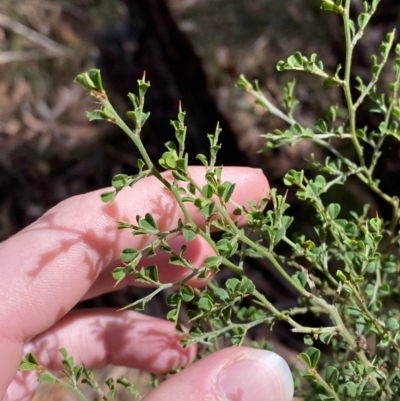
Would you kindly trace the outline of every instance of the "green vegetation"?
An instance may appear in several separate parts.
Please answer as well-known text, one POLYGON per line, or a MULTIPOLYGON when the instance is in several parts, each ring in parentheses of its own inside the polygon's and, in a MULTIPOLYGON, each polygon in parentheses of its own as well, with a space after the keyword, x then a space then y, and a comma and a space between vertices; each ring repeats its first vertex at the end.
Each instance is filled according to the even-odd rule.
MULTIPOLYGON (((328 155, 323 161, 311 154, 307 160, 316 173, 309 177, 302 171, 290 170, 283 179, 290 191, 294 190, 298 199, 310 205, 317 219, 311 237, 290 230, 293 219, 285 196, 273 189, 269 198, 247 205, 235 205, 235 215, 247 215, 247 227, 241 229, 230 217, 226 208, 235 189, 235 183, 222 181, 222 167, 218 166, 219 128, 210 136, 210 156, 196 155, 205 168, 204 185, 199 185, 190 175, 185 147, 185 113, 180 109, 176 121, 171 121, 176 133, 176 142, 165 143, 166 150, 159 161, 151 160, 141 140, 140 133, 149 115, 145 110, 145 95, 150 85, 144 78, 138 81, 138 94, 129 94, 133 109, 126 114, 135 126, 132 130, 109 103, 98 69, 80 74, 76 79, 101 105, 100 109, 88 113, 89 120, 102 119, 118 125, 134 142, 141 154, 136 175, 119 174, 112 179, 113 191, 102 195, 103 202, 111 202, 125 186, 132 186, 143 177, 156 176, 175 198, 185 217, 185 221, 179 221, 175 229, 167 232, 161 231, 152 215, 138 216, 135 222, 120 222, 119 228, 131 230, 133 235, 149 234, 155 237, 154 243, 143 249, 125 249, 121 255, 122 265, 114 270, 114 276, 118 283, 128 275, 155 286, 154 293, 128 306, 141 310, 158 292, 178 285, 179 289, 167 298, 170 309, 166 318, 175 323, 177 330, 182 331, 181 324, 189 325, 190 331, 181 343, 186 346, 198 342, 203 355, 217 350, 222 346, 242 344, 250 327, 265 324, 272 328, 275 322, 283 320, 290 325, 292 331, 303 335, 307 349, 298 356, 304 368, 295 370, 296 393, 308 400, 397 400, 400 394, 399 289, 399 200, 384 192, 374 175, 385 139, 391 136, 399 139, 400 101, 398 97, 400 86, 400 44, 394 45, 395 32, 389 32, 376 54, 372 55, 372 68, 369 81, 357 76, 354 90, 352 63, 353 53, 380 1, 367 0, 360 14, 350 19, 350 0, 321 0, 321 8, 343 19, 346 54, 345 63, 332 72, 325 70, 323 64, 315 54, 307 56, 297 52, 277 65, 279 71, 293 70, 313 75, 324 85, 339 87, 343 92, 344 104, 331 106, 313 126, 302 126, 296 119, 294 111, 297 105, 295 82, 288 83, 284 90, 283 109, 274 105, 262 91, 257 82, 250 82, 243 76, 239 77, 238 86, 253 95, 257 104, 287 123, 287 130, 275 130, 264 135, 267 147, 293 145, 302 140, 311 141, 326 150, 328 155), (266 258, 299 294, 299 307, 279 311, 246 275, 243 264, 249 257, 266 258), (393 214, 388 221, 371 213, 367 204, 361 212, 348 211, 348 205, 328 202, 330 191, 340 191, 347 181, 355 178, 390 205, 393 214), (215 255, 205 260, 202 268, 195 268, 185 257, 185 246, 178 254, 169 247, 166 237, 180 231, 189 242, 197 235, 203 237, 215 251, 215 255), (153 254, 157 247, 171 253, 170 262, 187 268, 190 272, 186 278, 175 283, 161 284, 156 266, 135 270, 141 258, 153 254), (232 269, 236 275, 220 287, 213 281, 197 293, 186 283, 195 275, 203 279, 223 268, 232 269), (306 327, 297 322, 297 316, 307 311, 326 317, 329 324, 323 327, 306 327), (357 115, 362 104, 381 119, 377 127, 357 127, 357 115), (187 210, 188 203, 199 209, 204 217, 204 230, 191 219, 187 210), (338 149, 337 143, 349 140, 357 157, 352 159, 338 149), (392 79, 386 88, 379 82, 383 68, 393 68, 392 79), (186 322, 180 320, 180 312, 185 304, 188 310, 186 322), (163 170, 170 170, 174 179, 171 183, 161 174, 163 170), (276 245, 283 243, 291 250, 281 255, 276 245), (210 234, 216 227, 223 235, 217 240, 210 234), (319 349, 321 342, 328 345, 326 353, 319 349), (289 275, 287 267, 296 271, 289 275)), ((62 349, 68 386, 82 399, 76 383, 82 378, 95 389, 99 389, 89 371, 75 365, 62 349)), ((41 369, 39 362, 29 354, 20 369, 41 369)), ((41 380, 54 382, 59 380, 43 370, 41 380)), ((101 395, 108 400, 113 399, 114 381, 108 383, 110 393, 101 395)), ((122 384, 130 387, 135 395, 134 387, 122 380, 122 384)))

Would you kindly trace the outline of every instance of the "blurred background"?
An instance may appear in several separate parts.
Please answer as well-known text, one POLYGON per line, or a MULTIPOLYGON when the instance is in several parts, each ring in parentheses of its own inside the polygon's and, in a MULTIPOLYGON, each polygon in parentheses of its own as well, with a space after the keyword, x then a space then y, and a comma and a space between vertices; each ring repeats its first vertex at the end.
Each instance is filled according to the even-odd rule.
MULTIPOLYGON (((187 148, 194 164, 197 152, 208 154, 207 133, 212 133, 218 121, 223 129, 219 163, 225 165, 246 165, 263 168, 272 185, 283 193, 282 177, 291 167, 308 169, 306 160, 312 152, 319 158, 325 155, 306 140, 294 146, 258 153, 263 146, 260 135, 276 128, 285 129, 285 124, 254 105, 251 96, 234 87, 240 73, 250 79, 258 79, 261 87, 278 106, 282 100, 282 87, 295 75, 276 72, 276 63, 300 49, 306 56, 316 52, 328 71, 334 72, 338 63, 343 62, 344 50, 340 16, 321 12, 318 1, 300 0, 34 0, 0 0, 0 241, 31 223, 58 202, 73 195, 108 186, 113 175, 120 172, 135 173, 138 154, 127 137, 109 123, 88 123, 84 111, 95 108, 95 102, 73 80, 78 73, 94 67, 101 68, 107 91, 121 116, 128 108, 126 93, 136 91, 136 82, 144 73, 151 84, 147 99, 147 109, 153 113, 142 134, 151 156, 157 158, 164 150, 163 143, 174 138, 169 121, 176 117, 179 101, 187 113, 188 135, 187 148)), ((400 7, 397 0, 382 0, 379 12, 373 17, 370 28, 356 49, 354 74, 367 78, 370 70, 370 54, 377 52, 386 32, 400 26, 400 7)), ((325 113, 330 105, 343 103, 342 93, 334 88, 323 88, 321 81, 310 76, 297 74, 296 94, 301 103, 295 115, 303 125, 310 126, 325 113)), ((263 260, 251 265, 253 277, 276 304, 283 308, 296 301, 292 293, 263 260)), ((400 148, 395 141, 386 144, 378 173, 384 189, 393 195, 400 195, 398 183, 400 148)), ((356 182, 351 181, 342 191, 331 195, 336 201, 346 199, 355 207, 371 202, 373 210, 385 215, 391 212, 356 182)), ((289 199, 297 230, 310 231, 310 215, 289 191, 289 199)), ((129 291, 92 301, 90 305, 124 306, 133 295, 129 291)), ((287 338, 287 330, 278 328, 277 336, 295 350, 301 348, 301 339, 287 338)), ((369 113, 360 112, 359 124, 374 127, 377 123, 369 113)), ((344 141, 336 144, 352 158, 352 148, 344 141)), ((353 12, 362 10, 362 0, 353 0, 353 12)), ((388 82, 391 76, 388 69, 382 80, 388 82)), ((152 314, 163 316, 162 307, 152 314)))

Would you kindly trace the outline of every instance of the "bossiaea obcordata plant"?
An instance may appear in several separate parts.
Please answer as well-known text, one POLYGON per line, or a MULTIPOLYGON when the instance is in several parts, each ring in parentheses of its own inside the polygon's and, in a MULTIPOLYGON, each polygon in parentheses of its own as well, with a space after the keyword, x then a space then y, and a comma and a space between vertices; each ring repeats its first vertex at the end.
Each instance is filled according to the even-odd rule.
MULTIPOLYGON (((117 174, 112 181, 113 190, 102 195, 103 202, 112 202, 122 189, 150 176, 155 176, 174 197, 184 217, 172 230, 162 232, 151 213, 136 217, 136 221, 120 221, 118 228, 131 231, 132 235, 152 235, 155 239, 152 244, 141 249, 127 248, 121 254, 121 265, 112 272, 117 283, 129 276, 155 287, 151 294, 125 307, 140 310, 157 294, 169 288, 167 303, 170 308, 166 318, 174 323, 178 332, 184 333, 181 324, 190 328, 182 340, 182 346, 198 343, 200 357, 224 347, 241 345, 252 327, 265 324, 271 329, 278 320, 287 322, 291 330, 304 338, 305 350, 298 355, 301 367, 293 367, 297 395, 307 400, 398 400, 400 395, 399 284, 399 200, 384 192, 375 176, 378 161, 382 156, 382 147, 387 137, 400 138, 399 120, 400 116, 400 45, 394 43, 395 32, 389 32, 373 56, 369 80, 358 77, 353 91, 352 55, 381 0, 368 0, 363 2, 363 11, 354 17, 350 15, 350 0, 319 0, 322 9, 342 18, 345 42, 345 63, 332 72, 326 70, 316 54, 307 57, 298 51, 277 65, 279 71, 297 71, 313 75, 324 85, 338 87, 343 92, 344 104, 331 106, 313 126, 304 126, 296 119, 294 111, 298 103, 294 80, 285 86, 282 107, 276 107, 261 90, 258 84, 240 76, 237 86, 253 95, 256 103, 286 123, 286 130, 275 130, 264 135, 267 147, 292 146, 305 139, 324 149, 324 161, 311 154, 307 161, 316 174, 309 176, 302 170, 289 170, 283 180, 300 201, 309 204, 316 218, 312 236, 288 230, 293 220, 285 195, 272 189, 269 198, 241 206, 231 201, 236 184, 222 180, 223 167, 217 164, 219 127, 209 136, 210 156, 199 154, 197 158, 204 166, 204 184, 200 185, 191 177, 185 145, 185 112, 180 109, 176 120, 171 122, 175 131, 176 142, 166 142, 163 156, 156 161, 150 158, 141 140, 142 128, 149 116, 144 107, 145 94, 150 85, 144 77, 138 81, 138 94, 128 93, 132 106, 126 117, 133 122, 133 129, 120 117, 111 104, 103 87, 99 69, 77 75, 76 80, 101 104, 100 108, 88 113, 89 120, 107 120, 119 126, 132 140, 141 154, 136 175, 117 174), (246 260, 253 257, 266 259, 298 293, 298 307, 279 311, 247 276, 243 267, 246 260), (393 215, 388 221, 370 213, 368 204, 360 212, 344 210, 343 204, 327 202, 329 191, 340 191, 349 179, 356 179, 390 206, 393 215), (208 257, 199 269, 185 258, 185 245, 178 253, 169 247, 168 238, 178 232, 189 242, 197 236, 203 237, 213 248, 215 256, 208 257), (170 263, 187 268, 188 277, 173 283, 160 283, 156 264, 138 270, 141 258, 155 255, 157 248, 170 253, 170 263), (204 279, 223 268, 229 268, 236 274, 222 285, 213 280, 199 291, 194 291, 187 283, 194 276, 204 279), (362 107, 381 118, 377 127, 357 127, 357 114, 362 107), (322 327, 304 327, 296 318, 307 311, 322 317, 329 323, 322 327), (226 210, 227 204, 234 204, 234 215, 246 215, 247 227, 239 228, 226 210), (198 208, 205 221, 201 229, 193 220, 187 210, 189 203, 198 208), (345 141, 351 144, 355 157, 350 158, 336 145, 345 141), (391 82, 385 88, 379 83, 384 68, 390 69, 391 82), (289 252, 277 253, 277 245, 284 243, 289 252), (217 241, 210 233, 216 229, 223 233, 217 241), (174 179, 170 182, 161 173, 167 169, 174 179), (319 348, 321 342, 327 345, 323 354, 319 348), (367 159, 365 149, 370 148, 372 153, 367 159)), ((40 381, 58 383, 69 388, 82 400, 86 399, 77 385, 82 381, 94 388, 104 400, 113 400, 116 382, 107 380, 108 393, 102 392, 90 369, 76 365, 62 348, 64 382, 47 371, 31 353, 21 364, 21 370, 37 370, 40 374, 40 381)), ((136 387, 122 377, 117 383, 129 388, 133 396, 139 397, 136 387)), ((265 343, 254 346, 266 347, 265 343)))

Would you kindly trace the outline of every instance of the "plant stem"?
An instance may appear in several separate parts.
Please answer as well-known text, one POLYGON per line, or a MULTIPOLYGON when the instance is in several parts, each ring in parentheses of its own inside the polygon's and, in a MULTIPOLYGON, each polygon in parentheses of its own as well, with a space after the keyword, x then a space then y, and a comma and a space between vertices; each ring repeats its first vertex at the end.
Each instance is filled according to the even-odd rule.
POLYGON ((350 25, 351 24, 350 15, 350 6, 351 0, 345 0, 345 11, 343 15, 343 21, 345 36, 345 43, 346 47, 344 77, 343 88, 349 114, 349 131, 351 135, 351 140, 359 160, 361 166, 365 167, 365 162, 362 148, 359 142, 356 131, 356 110, 354 106, 351 91, 351 72, 352 58, 354 47, 352 41, 350 25))
POLYGON ((321 385, 325 390, 332 398, 329 398, 337 401, 341 401, 336 392, 320 375, 314 368, 312 371, 312 374, 317 377, 317 383, 321 385))
POLYGON ((280 264, 271 252, 261 245, 260 245, 253 241, 249 238, 238 228, 229 215, 225 209, 220 206, 221 205, 216 204, 216 208, 228 223, 233 231, 238 235, 242 242, 243 242, 259 253, 270 261, 273 265, 286 280, 301 294, 305 291, 302 286, 293 280, 280 264))
POLYGON ((215 338, 224 333, 230 331, 234 330, 236 328, 243 328, 246 332, 242 335, 244 336, 249 329, 258 325, 269 321, 272 317, 267 317, 262 319, 254 320, 250 322, 238 324, 239 323, 232 323, 220 328, 196 337, 192 341, 188 341, 187 345, 191 343, 196 343, 213 338, 215 338))
POLYGON ((42 366, 37 366, 37 369, 40 369, 39 375, 44 373, 53 380, 54 380, 54 384, 57 384, 63 387, 74 394, 80 401, 89 401, 77 386, 69 383, 57 377, 47 370, 42 366))
POLYGON ((218 255, 219 253, 217 248, 214 242, 209 235, 199 228, 194 222, 183 202, 177 188, 164 178, 154 165, 145 148, 140 138, 140 132, 133 132, 117 113, 105 94, 100 97, 96 96, 102 103, 105 108, 111 111, 115 119, 111 121, 120 127, 131 139, 133 141, 151 172, 169 191, 171 191, 181 210, 187 222, 193 231, 198 234, 206 240, 218 255))
POLYGON ((268 301, 266 297, 257 290, 255 290, 252 294, 257 300, 258 298, 259 303, 271 312, 278 320, 282 320, 287 322, 289 324, 294 328, 302 329, 301 325, 297 323, 294 319, 291 318, 289 314, 283 313, 277 309, 268 301))
MULTIPOLYGON (((307 258, 306 251, 304 250, 303 254, 300 255, 305 258, 309 263, 317 269, 324 274, 331 283, 333 285, 337 287, 338 283, 336 279, 332 276, 328 270, 323 267, 318 265, 316 262, 311 259, 307 258)), ((281 239, 285 242, 294 250, 296 250, 296 244, 292 241, 286 236, 285 236, 281 239)))
MULTIPOLYGON (((337 325, 339 332, 347 342, 352 350, 357 356, 360 361, 367 370, 371 367, 371 363, 367 358, 364 351, 360 349, 358 349, 356 341, 353 336, 346 327, 336 307, 327 303, 324 299, 318 297, 314 297, 313 301, 326 310, 334 324, 337 325)), ((372 383, 378 390, 380 387, 379 383, 375 376, 371 374, 370 377, 372 383)))
POLYGON ((293 125, 297 123, 296 119, 291 118, 279 109, 271 102, 266 98, 264 94, 258 91, 254 90, 252 86, 250 87, 246 90, 250 93, 258 100, 259 104, 263 106, 266 110, 270 112, 274 115, 286 122, 290 125, 293 125))

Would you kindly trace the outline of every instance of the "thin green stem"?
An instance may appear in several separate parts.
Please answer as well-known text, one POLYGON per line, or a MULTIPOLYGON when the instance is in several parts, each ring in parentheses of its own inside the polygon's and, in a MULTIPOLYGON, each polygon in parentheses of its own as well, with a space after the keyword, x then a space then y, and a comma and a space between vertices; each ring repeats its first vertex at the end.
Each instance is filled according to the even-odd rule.
POLYGON ((179 206, 187 222, 193 230, 207 241, 217 254, 219 254, 218 250, 214 242, 209 235, 199 228, 193 220, 182 200, 177 188, 164 178, 154 165, 143 144, 140 137, 140 132, 134 133, 118 114, 109 101, 107 97, 103 94, 102 96, 97 98, 103 103, 104 107, 110 110, 113 115, 115 120, 111 120, 120 127, 131 139, 133 141, 151 172, 169 191, 171 191, 179 206))
POLYGON ((153 285, 158 287, 151 292, 151 293, 144 297, 132 303, 121 308, 120 310, 124 310, 135 306, 143 302, 145 303, 153 299, 155 295, 159 293, 168 288, 176 286, 181 286, 185 285, 188 281, 194 277, 199 275, 204 268, 202 268, 193 270, 192 272, 183 279, 170 283, 151 282, 153 285))
POLYGON ((223 258, 222 260, 222 264, 223 264, 230 269, 240 276, 244 276, 244 272, 243 269, 238 266, 229 260, 230 259, 223 258))
MULTIPOLYGON (((383 144, 389 133, 386 132, 381 134, 379 138, 378 143, 374 146, 373 150, 373 154, 370 166, 368 170, 371 178, 372 177, 380 155, 380 150, 383 144)), ((389 105, 387 109, 385 114, 385 118, 383 122, 387 130, 389 127, 390 119, 392 115, 393 109, 397 99, 398 93, 398 89, 394 92, 389 105)), ((400 73, 397 78, 394 86, 399 88, 400 82, 400 73)), ((386 64, 386 59, 385 62, 386 64)))
POLYGON ((194 337, 192 341, 189 340, 186 344, 190 344, 197 343, 209 340, 217 337, 224 333, 234 330, 236 328, 242 328, 246 331, 243 333, 243 337, 249 329, 263 323, 269 322, 273 318, 269 317, 264 318, 245 323, 237 324, 239 323, 232 323, 225 326, 219 329, 204 334, 199 336, 194 337))
POLYGON ((285 321, 291 326, 294 328, 298 328, 299 329, 303 327, 295 321, 295 320, 291 318, 290 314, 289 314, 282 312, 275 308, 275 307, 272 303, 268 301, 266 297, 257 290, 255 290, 252 294, 258 301, 259 304, 263 306, 273 314, 276 318, 276 319, 285 321))
MULTIPOLYGON (((346 327, 336 307, 327 303, 324 299, 318 297, 314 297, 313 301, 326 310, 334 324, 338 326, 338 333, 344 338, 365 368, 368 369, 371 367, 371 363, 366 356, 364 351, 358 348, 356 341, 354 337, 346 327)), ((370 377, 372 384, 378 389, 380 388, 379 384, 375 376, 371 373, 370 377)))
POLYGON ((57 384, 71 392, 81 401, 89 401, 86 397, 77 386, 72 384, 57 377, 43 367, 41 366, 36 367, 41 370, 41 374, 46 373, 46 376, 51 377, 55 384, 57 384))
MULTIPOLYGON (((366 303, 362 298, 359 293, 359 289, 353 288, 353 293, 358 302, 358 306, 361 308, 364 314, 374 326, 379 336, 384 337, 385 335, 385 330, 369 310, 366 303)), ((396 341, 393 340, 389 340, 391 346, 397 350, 399 350, 400 348, 396 341)))
POLYGON ((387 392, 391 392, 390 386, 392 382, 397 378, 400 373, 400 352, 397 352, 397 362, 393 370, 387 379, 385 387, 385 389, 387 392))
POLYGON ((335 326, 330 326, 332 327, 319 327, 321 328, 306 327, 296 328, 292 329, 292 332, 299 333, 305 333, 309 334, 318 335, 324 333, 337 334, 338 330, 339 329, 335 326))
MULTIPOLYGON (((98 99, 102 101, 104 107, 109 110, 110 110, 114 117, 115 121, 111 120, 116 124, 129 136, 136 146, 152 174, 164 184, 167 189, 171 191, 176 199, 183 214, 186 220, 193 228, 197 227, 193 221, 183 202, 182 201, 177 188, 172 185, 162 175, 157 169, 154 165, 143 144, 140 138, 140 132, 134 133, 129 127, 122 119, 115 110, 112 105, 109 101, 108 98, 104 95, 98 99)), ((200 232, 199 228, 198 230, 199 234, 200 232)))
POLYGON ((217 204, 216 207, 219 212, 227 222, 236 235, 238 235, 242 242, 243 242, 259 253, 261 255, 268 259, 284 278, 301 294, 305 291, 302 286, 293 280, 285 270, 279 263, 271 252, 261 245, 253 241, 244 234, 237 226, 232 220, 228 213, 224 208, 217 204))
MULTIPOLYGON (((379 65, 378 69, 377 71, 373 73, 373 76, 369 83, 362 92, 357 100, 354 105, 354 109, 357 110, 357 108, 361 105, 365 98, 371 91, 373 87, 378 81, 381 73, 383 69, 387 62, 388 57, 386 56, 379 65)), ((389 42, 390 44, 390 48, 392 47, 393 43, 393 39, 389 42)), ((392 31, 392 38, 394 38, 394 31, 392 31)), ((389 52, 386 53, 389 54, 389 52)))
POLYGON ((364 171, 365 175, 361 173, 357 174, 357 177, 365 184, 374 192, 384 200, 391 205, 393 205, 393 198, 382 191, 378 186, 373 180, 373 179, 369 174, 367 169, 365 167, 364 171))
POLYGON ((345 0, 345 11, 343 15, 343 21, 345 36, 345 44, 346 48, 345 61, 344 75, 343 88, 347 105, 349 116, 348 114, 349 122, 349 131, 351 135, 351 140, 359 160, 361 167, 365 166, 365 161, 362 148, 359 142, 356 131, 356 110, 354 106, 351 91, 351 73, 352 59, 354 47, 352 41, 350 13, 350 8, 351 0, 345 0))
MULTIPOLYGON (((305 258, 309 263, 323 273, 331 283, 332 284, 337 287, 338 283, 336 279, 331 275, 329 271, 321 266, 320 266, 313 260, 307 257, 305 250, 304 250, 303 254, 300 255, 305 258)), ((292 241, 286 236, 285 236, 281 239, 285 242, 294 250, 296 249, 296 244, 292 241)))
POLYGON ((267 110, 282 120, 286 122, 290 125, 293 125, 297 123, 297 121, 287 115, 279 109, 271 102, 266 98, 264 94, 260 92, 255 90, 251 87, 246 90, 253 95, 257 100, 260 105, 261 105, 267 110))
POLYGON ((92 387, 97 393, 104 401, 109 401, 108 397, 107 396, 103 391, 99 385, 96 380, 90 380, 90 384, 92 387))
POLYGON ((318 384, 320 384, 325 390, 332 398, 329 398, 337 401, 341 401, 336 392, 320 375, 315 369, 312 369, 310 373, 311 373, 315 376, 316 376, 318 384))
POLYGON ((380 336, 382 336, 385 334, 383 329, 381 325, 377 322, 375 318, 369 310, 368 310, 366 302, 361 297, 357 289, 353 288, 353 293, 355 297, 358 302, 358 307, 360 307, 369 320, 374 326, 380 336))

